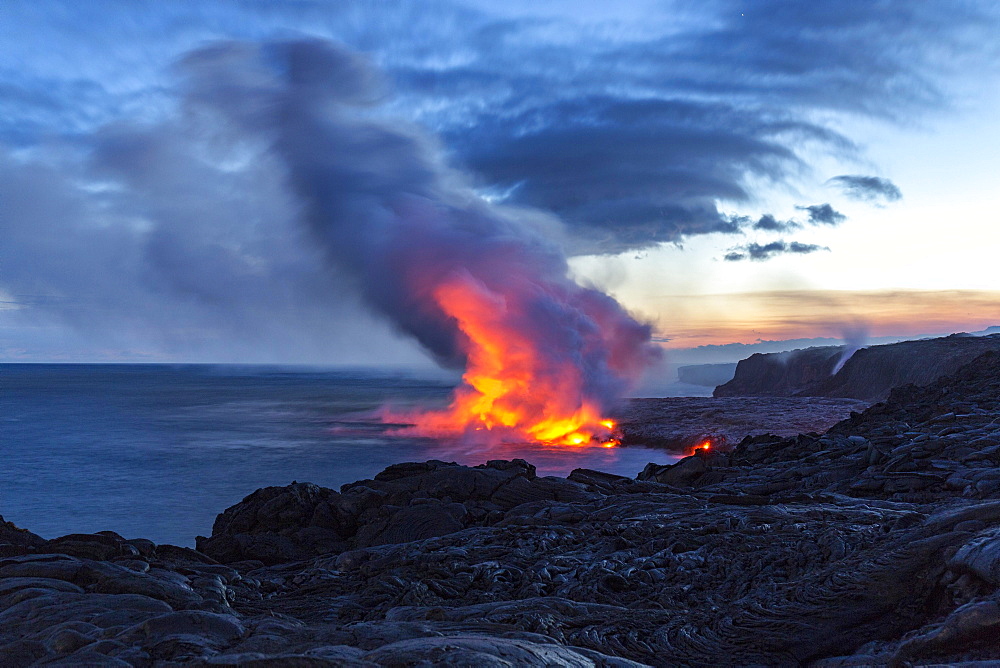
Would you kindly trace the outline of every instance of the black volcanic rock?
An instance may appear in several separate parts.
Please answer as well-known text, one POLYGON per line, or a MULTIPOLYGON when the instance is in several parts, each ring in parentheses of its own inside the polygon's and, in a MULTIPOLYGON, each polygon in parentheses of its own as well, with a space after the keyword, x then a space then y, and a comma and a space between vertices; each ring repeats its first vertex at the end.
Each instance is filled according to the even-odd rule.
POLYGON ((0 515, 0 557, 26 554, 45 544, 46 540, 31 532, 16 526, 12 523, 6 521, 0 515))
POLYGON ((1000 583, 1000 353, 990 352, 927 386, 908 385, 821 434, 748 436, 732 452, 701 452, 672 465, 649 464, 639 481, 579 468, 568 479, 540 477, 521 459, 468 467, 436 461, 396 465, 338 492, 303 483, 259 490, 220 515, 210 537, 198 544, 228 566, 198 552, 105 533, 69 535, 49 542, 3 523, 7 545, 22 544, 25 554, 0 557, 0 665, 265 666, 537 665, 578 666, 690 665, 995 665, 1000 659, 1000 583))
POLYGON ((284 487, 270 487, 258 490, 217 517, 211 537, 196 539, 199 550, 223 563, 254 560, 270 565, 363 547, 425 539, 500 520, 506 512, 525 503, 537 501, 581 501, 591 497, 582 485, 568 480, 536 477, 535 468, 522 460, 494 461, 473 468, 437 461, 398 464, 389 467, 372 479, 344 485, 340 493, 308 483, 297 483, 284 487))
POLYGON ((870 403, 855 400, 834 398, 770 397, 687 397, 681 398, 632 399, 617 417, 622 445, 639 445, 667 450, 676 453, 687 453, 708 439, 714 448, 734 445, 747 436, 771 433, 786 436, 807 432, 822 432, 851 414, 866 409, 870 403))
POLYGON ((355 517, 340 509, 338 492, 309 483, 293 483, 285 487, 267 487, 256 491, 218 516, 213 526, 212 537, 197 537, 197 549, 222 563, 256 559, 268 565, 304 559, 312 556, 346 548, 345 538, 356 531, 355 517))
POLYGON ((757 353, 739 362, 732 380, 718 386, 712 394, 716 397, 753 396, 794 396, 832 375, 837 363, 843 355, 844 346, 828 346, 803 349, 778 353, 757 353))
POLYGON ((108 560, 118 557, 130 557, 139 555, 138 548, 130 544, 121 536, 114 532, 106 531, 93 534, 71 534, 47 541, 45 545, 45 551, 98 560, 108 560))
POLYGON ((718 397, 751 396, 805 396, 850 398, 867 401, 885 400, 891 388, 907 384, 928 385, 937 379, 952 373, 985 352, 1000 349, 1000 335, 974 336, 957 334, 946 337, 873 346, 856 351, 837 372, 833 373, 845 351, 843 347, 820 347, 782 353, 756 354, 738 363, 734 379, 717 387, 712 396, 718 397))
POLYGON ((953 335, 947 337, 917 341, 909 341, 858 350, 836 375, 827 378, 809 390, 809 394, 817 396, 837 396, 871 400, 884 400, 892 388, 910 384, 926 386, 943 377, 952 374, 982 354, 991 351, 1000 351, 1000 335, 979 336, 953 335))

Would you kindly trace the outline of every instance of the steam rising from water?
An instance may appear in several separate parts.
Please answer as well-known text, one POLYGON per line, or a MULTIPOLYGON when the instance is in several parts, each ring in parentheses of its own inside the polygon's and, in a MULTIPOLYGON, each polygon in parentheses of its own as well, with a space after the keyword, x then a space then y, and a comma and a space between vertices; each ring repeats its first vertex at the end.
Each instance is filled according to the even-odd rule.
POLYGON ((845 346, 844 350, 831 372, 831 376, 837 374, 855 352, 864 347, 869 337, 869 328, 864 323, 858 323, 845 329, 842 336, 845 346))
POLYGON ((542 235, 555 224, 536 212, 497 208, 476 197, 444 163, 432 142, 418 132, 376 119, 371 109, 379 93, 374 74, 357 56, 324 42, 308 41, 256 45, 228 44, 203 49, 184 60, 190 113, 217 120, 220 134, 233 143, 252 142, 280 159, 314 236, 322 244, 330 261, 351 277, 369 305, 428 349, 442 364, 465 369, 464 382, 449 410, 416 420, 429 431, 463 434, 484 430, 508 437, 575 443, 608 433, 602 417, 657 356, 648 325, 637 322, 613 298, 569 280, 565 255, 542 235))

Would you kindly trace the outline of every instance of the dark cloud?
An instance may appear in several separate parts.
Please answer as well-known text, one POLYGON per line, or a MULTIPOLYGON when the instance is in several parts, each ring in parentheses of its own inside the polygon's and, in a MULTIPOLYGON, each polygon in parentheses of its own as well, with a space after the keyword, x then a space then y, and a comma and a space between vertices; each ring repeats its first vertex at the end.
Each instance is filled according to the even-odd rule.
POLYGON ((846 220, 846 216, 835 210, 828 202, 820 205, 797 206, 796 209, 807 211, 809 215, 809 223, 816 224, 837 225, 846 220))
POLYGON ((594 239, 610 237, 611 246, 604 245, 605 251, 677 240, 685 236, 713 232, 736 232, 735 225, 715 207, 718 199, 741 202, 751 199, 742 178, 749 171, 778 180, 788 165, 798 162, 793 152, 775 139, 779 123, 747 118, 738 110, 724 105, 652 99, 623 101, 603 96, 558 103, 509 118, 485 119, 471 132, 447 136, 449 145, 458 149, 461 162, 492 186, 509 191, 509 201, 553 211, 594 239))
POLYGON ((787 252, 801 254, 806 254, 821 250, 830 251, 828 247, 812 244, 805 244, 793 241, 788 244, 787 252))
POLYGON ((872 176, 850 175, 841 175, 829 179, 828 182, 840 187, 847 196, 853 199, 870 202, 891 202, 900 200, 903 196, 900 190, 890 179, 872 176))
POLYGON ((905 120, 948 105, 948 85, 970 57, 995 67, 992 44, 999 17, 986 3, 802 3, 791 0, 761 0, 750 6, 739 0, 712 0, 687 8, 680 23, 674 6, 605 10, 595 5, 569 16, 479 3, 429 1, 418 5, 304 0, 294 3, 203 3, 179 1, 171 4, 136 2, 130 16, 109 29, 104 18, 108 11, 126 11, 109 2, 59 4, 61 11, 33 13, 10 2, 8 25, 33 24, 45 37, 36 42, 75 45, 58 37, 84 26, 95 39, 119 45, 112 51, 96 51, 85 43, 61 61, 46 53, 47 78, 10 74, 19 92, 0 134, 26 144, 58 125, 77 129, 118 116, 170 108, 156 97, 160 80, 150 83, 145 97, 131 85, 88 93, 87 104, 78 106, 69 59, 88 63, 88 69, 133 81, 138 76, 151 76, 168 60, 209 36, 251 39, 276 32, 301 30, 330 36, 374 57, 399 95, 386 109, 428 127, 443 140, 451 162, 473 173, 477 189, 511 203, 539 207, 559 215, 577 232, 579 248, 609 252, 707 233, 738 231, 717 203, 729 209, 750 202, 766 184, 811 178, 804 156, 818 150, 840 154, 860 151, 832 125, 816 120, 840 113, 905 120), (123 29, 131 42, 123 45, 118 35, 123 29), (177 28, 197 24, 198 32, 177 28))
POLYGON ((755 3, 713 2, 702 5, 707 22, 690 30, 621 43, 604 40, 531 43, 527 37, 539 30, 536 22, 508 22, 471 32, 469 42, 476 57, 456 67, 397 71, 397 81, 411 95, 430 90, 436 96, 469 101, 456 117, 432 116, 461 164, 479 176, 481 185, 506 193, 509 202, 528 204, 555 212, 605 251, 728 229, 715 204, 720 201, 738 206, 754 197, 750 184, 785 181, 809 172, 800 152, 808 144, 836 154, 858 150, 848 138, 816 120, 818 111, 905 118, 945 105, 940 62, 928 58, 927 40, 952 53, 980 48, 970 35, 996 18, 984 19, 974 7, 962 5, 954 16, 929 2, 908 4, 854 3, 836 6, 780 0, 755 3), (518 64, 529 53, 532 68, 518 64))
POLYGON ((782 232, 800 228, 799 224, 792 220, 780 221, 776 219, 774 215, 770 214, 764 214, 753 224, 752 229, 762 231, 777 231, 782 232))
POLYGON ((996 14, 971 2, 947 7, 932 2, 894 3, 802 3, 791 0, 767 0, 751 4, 726 0, 704 4, 717 20, 709 27, 678 36, 662 37, 658 48, 647 51, 650 62, 675 65, 670 76, 701 92, 758 102, 768 95, 778 104, 789 103, 889 117, 907 116, 917 109, 943 104, 940 76, 949 63, 932 55, 982 48, 974 40, 989 33, 985 26, 995 24, 996 14), (931 42, 943 51, 927 49, 931 42))
POLYGON ((745 260, 764 261, 780 254, 806 254, 824 250, 829 251, 828 247, 812 244, 806 244, 794 241, 788 242, 780 240, 761 245, 755 242, 733 248, 723 257, 727 261, 740 261, 745 260))

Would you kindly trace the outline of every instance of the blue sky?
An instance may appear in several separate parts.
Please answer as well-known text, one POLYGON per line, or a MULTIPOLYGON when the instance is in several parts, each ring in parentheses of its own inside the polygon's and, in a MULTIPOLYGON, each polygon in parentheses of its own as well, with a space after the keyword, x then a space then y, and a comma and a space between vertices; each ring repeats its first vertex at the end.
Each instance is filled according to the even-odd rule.
MULTIPOLYGON (((675 347, 842 334, 844 328, 863 326, 875 336, 973 329, 1000 322, 993 267, 1000 240, 996 186, 1000 176, 1000 135, 992 118, 1000 102, 999 10, 993 2, 504 2, 54 2, 4 2, 0 11, 0 242, 0 359, 271 361, 340 363, 407 362, 423 359, 420 348, 372 312, 362 289, 309 236, 296 195, 266 151, 205 114, 202 96, 223 96, 231 82, 217 77, 192 82, 191 59, 212 45, 239 43, 247 49, 302 39, 327 41, 364 64, 363 114, 419 144, 426 164, 491 206, 523 219, 567 253, 576 279, 603 288, 646 319, 675 347)), ((355 156, 368 172, 399 168, 368 156, 355 156)))

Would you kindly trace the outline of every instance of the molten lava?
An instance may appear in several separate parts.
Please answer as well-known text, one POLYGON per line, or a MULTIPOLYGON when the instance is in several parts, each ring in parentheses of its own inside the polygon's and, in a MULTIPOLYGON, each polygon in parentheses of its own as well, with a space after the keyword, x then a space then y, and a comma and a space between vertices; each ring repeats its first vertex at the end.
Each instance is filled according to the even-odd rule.
POLYGON ((479 437, 505 441, 533 441, 548 445, 581 446, 595 444, 613 447, 619 443, 614 437, 615 423, 605 417, 597 399, 588 392, 587 365, 579 356, 567 356, 547 348, 533 320, 532 303, 524 303, 523 294, 531 295, 531 290, 496 291, 488 288, 468 274, 458 274, 433 289, 434 301, 456 324, 461 333, 466 362, 462 385, 457 388, 448 409, 410 417, 417 431, 426 435, 479 437))
POLYGON ((690 455, 694 455, 699 453, 703 454, 707 454, 711 450, 712 446, 712 442, 710 439, 706 439, 692 448, 690 455))

